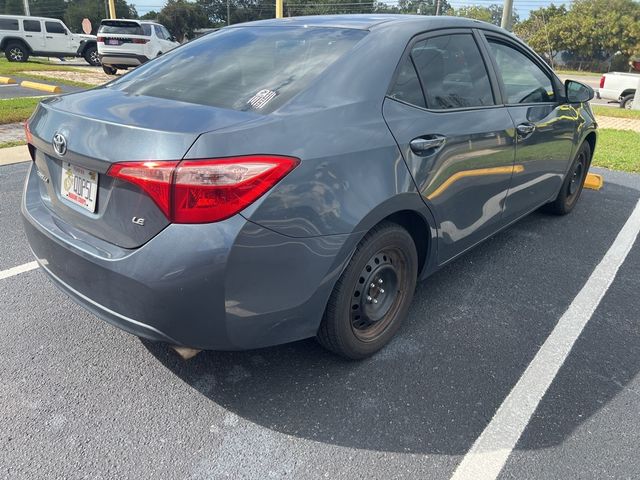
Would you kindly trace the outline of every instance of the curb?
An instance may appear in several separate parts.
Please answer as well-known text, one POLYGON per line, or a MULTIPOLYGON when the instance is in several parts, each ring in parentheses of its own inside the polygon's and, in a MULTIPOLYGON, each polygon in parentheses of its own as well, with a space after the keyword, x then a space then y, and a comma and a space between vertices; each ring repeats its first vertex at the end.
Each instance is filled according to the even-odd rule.
POLYGON ((25 145, 19 145, 21 146, 11 147, 0 149, 0 166, 10 165, 17 163, 27 162, 31 160, 30 157, 28 147, 25 145))
POLYGON ((13 78, 7 77, 0 77, 0 84, 4 85, 15 84, 17 83, 13 78))
POLYGON ((58 86, 51 85, 30 81, 22 81, 20 84, 21 87, 39 90, 48 92, 53 93, 62 93, 62 89, 58 86))

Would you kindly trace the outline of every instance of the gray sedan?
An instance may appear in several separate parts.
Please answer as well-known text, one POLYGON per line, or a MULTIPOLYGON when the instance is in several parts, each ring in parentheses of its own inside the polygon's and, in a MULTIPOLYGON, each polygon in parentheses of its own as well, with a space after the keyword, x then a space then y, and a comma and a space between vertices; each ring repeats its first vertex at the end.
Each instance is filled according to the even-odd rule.
POLYGON ((364 358, 382 348, 398 330, 411 302, 417 282, 503 228, 541 207, 553 214, 569 214, 579 198, 596 143, 596 123, 587 102, 593 95, 591 88, 570 80, 564 84, 532 50, 506 31, 484 23, 460 18, 381 15, 342 15, 267 20, 224 28, 184 45, 102 87, 42 101, 26 127, 32 162, 21 206, 28 240, 38 261, 53 282, 76 301, 110 323, 139 336, 198 349, 245 349, 262 347, 316 336, 324 346, 348 358, 364 358))

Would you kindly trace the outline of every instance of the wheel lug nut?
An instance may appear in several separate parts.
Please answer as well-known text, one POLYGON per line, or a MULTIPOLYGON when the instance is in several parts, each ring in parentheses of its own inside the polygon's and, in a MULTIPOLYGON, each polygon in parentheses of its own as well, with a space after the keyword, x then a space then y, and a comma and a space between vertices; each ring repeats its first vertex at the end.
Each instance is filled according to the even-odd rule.
POLYGON ((383 283, 383 279, 381 277, 379 280, 378 278, 378 283, 381 284, 383 283))
POLYGON ((378 303, 378 300, 377 299, 373 299, 373 303, 376 304, 378 303))
POLYGON ((375 286, 374 282, 373 284, 372 282, 370 285, 371 288, 374 288, 375 286))
POLYGON ((372 301, 372 297, 371 296, 367 296, 367 301, 370 302, 372 301))
POLYGON ((385 293, 384 289, 381 288, 379 291, 382 295, 383 294, 385 293))

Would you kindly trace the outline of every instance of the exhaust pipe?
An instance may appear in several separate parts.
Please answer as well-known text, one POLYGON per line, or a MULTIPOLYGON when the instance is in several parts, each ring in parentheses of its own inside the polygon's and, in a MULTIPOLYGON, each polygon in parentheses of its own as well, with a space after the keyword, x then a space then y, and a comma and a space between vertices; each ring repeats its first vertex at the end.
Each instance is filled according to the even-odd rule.
POLYGON ((177 346, 172 346, 173 350, 184 360, 188 360, 194 357, 202 351, 202 350, 187 347, 177 346))

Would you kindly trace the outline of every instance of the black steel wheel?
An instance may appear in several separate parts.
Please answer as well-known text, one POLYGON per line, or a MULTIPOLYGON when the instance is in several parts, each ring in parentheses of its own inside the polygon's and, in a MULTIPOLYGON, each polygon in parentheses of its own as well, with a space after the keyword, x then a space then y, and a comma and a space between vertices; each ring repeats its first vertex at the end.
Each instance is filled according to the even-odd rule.
POLYGON ((400 226, 390 222, 383 222, 370 231, 359 244, 347 267, 336 284, 329 300, 318 334, 318 339, 322 345, 338 354, 351 359, 360 359, 371 355, 388 343, 398 329, 407 312, 412 299, 416 284, 418 263, 415 245, 409 233, 400 226))
POLYGON ((575 206, 581 194, 591 161, 592 154, 590 144, 585 141, 580 147, 569 170, 559 193, 554 201, 544 206, 544 210, 550 213, 560 215, 568 214, 575 206))

